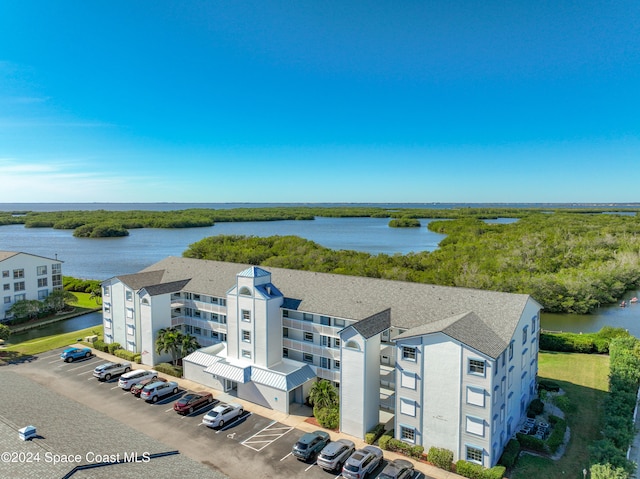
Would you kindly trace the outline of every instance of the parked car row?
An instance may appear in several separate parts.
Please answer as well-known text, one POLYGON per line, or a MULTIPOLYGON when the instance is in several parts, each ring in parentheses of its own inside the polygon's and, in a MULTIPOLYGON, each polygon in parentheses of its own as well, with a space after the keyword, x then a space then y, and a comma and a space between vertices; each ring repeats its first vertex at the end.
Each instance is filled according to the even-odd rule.
MULTIPOLYGON (((354 443, 347 439, 339 439, 331 443, 329 434, 324 431, 319 430, 312 432, 306 433, 293 445, 292 454, 299 459, 306 461, 316 459, 317 465, 328 471, 340 471, 342 476, 347 479, 363 479, 373 472, 383 461, 383 451, 378 447, 369 445, 356 450, 354 443)), ((408 479, 414 476, 414 465, 409 461, 397 459, 388 463, 378 477, 386 479, 408 479)))

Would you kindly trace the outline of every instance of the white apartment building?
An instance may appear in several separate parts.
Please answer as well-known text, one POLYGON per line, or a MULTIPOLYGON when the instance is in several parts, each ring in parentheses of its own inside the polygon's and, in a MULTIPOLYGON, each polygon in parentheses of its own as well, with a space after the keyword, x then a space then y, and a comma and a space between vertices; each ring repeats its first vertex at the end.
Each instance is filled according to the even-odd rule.
POLYGON ((0 269, 3 299, 0 314, 0 321, 10 317, 9 310, 18 300, 44 300, 54 290, 62 289, 62 262, 57 260, 22 252, 0 251, 0 269))
POLYGON ((129 350, 141 353, 143 364, 153 365, 171 358, 155 353, 155 338, 161 328, 176 327, 195 336, 203 348, 183 359, 185 378, 287 414, 292 403, 303 403, 317 378, 330 379, 340 390, 340 431, 361 438, 383 418, 392 417, 396 438, 425 447, 437 446, 453 450, 456 461, 461 458, 489 467, 496 464, 508 439, 516 432, 535 393, 537 365, 540 305, 528 295, 495 292, 275 268, 185 258, 169 257, 135 274, 115 277, 102 283, 105 342, 118 342, 129 350))

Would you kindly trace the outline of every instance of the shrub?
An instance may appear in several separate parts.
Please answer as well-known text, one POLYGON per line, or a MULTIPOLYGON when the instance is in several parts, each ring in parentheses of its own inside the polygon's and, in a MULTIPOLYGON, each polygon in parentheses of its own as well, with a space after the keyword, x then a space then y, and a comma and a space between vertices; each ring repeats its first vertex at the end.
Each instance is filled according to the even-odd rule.
POLYGON ((323 427, 329 429, 337 429, 339 426, 339 407, 335 406, 325 407, 323 408, 315 406, 313 410, 313 413, 319 424, 323 427))
POLYGON ((538 415, 543 413, 544 409, 544 403, 539 399, 537 398, 532 400, 527 409, 527 416, 532 418, 537 416, 538 415))
POLYGON ((506 445, 502 455, 498 462, 507 468, 512 468, 515 464, 519 455, 520 451, 520 444, 516 439, 511 439, 506 445))
POLYGON ((424 447, 420 445, 413 445, 415 446, 411 446, 409 451, 409 455, 414 458, 419 459, 423 456, 424 452, 424 447))
POLYGON ((140 353, 136 353, 134 356, 133 361, 137 363, 137 364, 141 364, 141 355, 140 353))
POLYGON ((182 378, 182 368, 173 365, 168 363, 160 363, 156 365, 155 364, 154 369, 161 373, 164 373, 175 377, 182 378))
POLYGON ((558 392, 560 389, 560 385, 555 382, 551 380, 540 378, 538 380, 538 387, 546 391, 553 392, 558 392))
POLYGON ((122 349, 121 345, 119 343, 116 342, 108 344, 108 350, 109 354, 114 354, 116 350, 121 349, 122 349))
POLYGON ((392 436, 387 434, 383 434, 379 439, 378 444, 381 449, 385 450, 389 450, 389 442, 392 438, 392 436))
POLYGON ((93 348, 103 352, 107 352, 108 350, 108 345, 101 340, 97 340, 93 342, 92 346, 93 348))
POLYGON ((114 351, 114 355, 117 357, 133 362, 135 362, 136 353, 128 351, 124 349, 119 349, 114 351))
POLYGON ((365 438, 365 442, 368 444, 374 444, 377 439, 383 434, 385 430, 385 426, 382 423, 378 424, 367 433, 366 432, 365 438))
POLYGON ((438 467, 447 471, 451 471, 452 467, 453 459, 454 455, 452 451, 443 448, 431 447, 428 452, 428 461, 438 467))
POLYGON ((518 433, 516 435, 517 439, 520 444, 521 448, 539 452, 546 452, 545 444, 542 440, 526 434, 518 433))
POLYGON ((553 403, 561 410, 566 413, 574 412, 576 409, 576 407, 566 395, 557 396, 553 399, 553 403))
POLYGON ((456 464, 456 472, 458 474, 471 479, 500 479, 503 477, 506 470, 505 466, 495 466, 489 469, 486 469, 480 465, 463 460, 459 460, 456 464))
POLYGON ((554 454, 563 443, 567 425, 566 421, 556 416, 550 416, 549 421, 553 425, 553 429, 547 441, 547 446, 550 452, 554 454))

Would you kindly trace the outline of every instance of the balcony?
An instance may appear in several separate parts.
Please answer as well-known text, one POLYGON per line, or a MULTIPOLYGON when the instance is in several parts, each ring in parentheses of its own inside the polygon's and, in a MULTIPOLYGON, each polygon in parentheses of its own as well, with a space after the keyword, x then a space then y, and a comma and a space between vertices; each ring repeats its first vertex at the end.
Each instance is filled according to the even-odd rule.
POLYGON ((283 318, 282 323, 283 327, 287 327, 292 329, 315 333, 327 336, 331 336, 339 338, 339 331, 345 328, 341 327, 330 326, 303 320, 288 318, 283 318))
POLYGON ((395 390, 395 368, 393 367, 381 365, 380 368, 380 384, 381 388, 387 388, 385 389, 395 390))
POLYGON ((182 325, 184 324, 200 328, 204 330, 227 334, 227 324, 195 318, 183 316, 177 316, 171 318, 171 327, 182 325))
POLYGON ((303 341, 287 338, 283 338, 283 347, 292 350, 313 354, 317 356, 322 356, 334 359, 335 360, 340 360, 340 349, 336 348, 329 348, 311 342, 303 341))
POLYGON ((325 369, 317 366, 316 371, 316 375, 318 378, 325 379, 335 382, 340 382, 340 370, 333 370, 325 369))

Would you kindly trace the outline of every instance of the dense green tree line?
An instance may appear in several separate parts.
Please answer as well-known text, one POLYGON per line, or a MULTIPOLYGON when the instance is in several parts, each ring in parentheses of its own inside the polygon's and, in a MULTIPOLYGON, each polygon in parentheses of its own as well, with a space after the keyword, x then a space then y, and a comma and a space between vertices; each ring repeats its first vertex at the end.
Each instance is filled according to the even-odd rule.
MULTIPOLYGON (((44 212, 0 212, 0 225, 23 224, 30 228, 45 227, 59 229, 74 229, 78 237, 124 236, 129 229, 142 228, 168 228, 209 227, 218 222, 245 221, 310 220, 316 217, 364 217, 405 218, 458 219, 463 218, 494 219, 500 217, 522 218, 530 214, 543 212, 552 213, 560 210, 535 208, 462 208, 433 209, 427 208, 394 208, 351 206, 329 207, 305 206, 284 206, 280 207, 214 209, 198 208, 170 211, 131 210, 127 211, 87 210, 44 212)), ((636 212, 640 210, 631 208, 616 208, 580 209, 579 208, 563 210, 577 215, 598 212, 623 210, 629 212, 636 212)))
POLYGON ((640 285, 640 219, 634 216, 591 214, 577 214, 561 212, 550 214, 528 214, 513 224, 488 224, 475 218, 430 222, 429 229, 447 235, 437 251, 413 253, 405 255, 374 255, 353 251, 334 251, 307 240, 290 236, 262 238, 237 236, 219 236, 206 238, 191 245, 183 256, 190 257, 314 271, 411 281, 434 284, 531 294, 550 312, 587 313, 600 305, 615 302, 626 290, 640 285))

